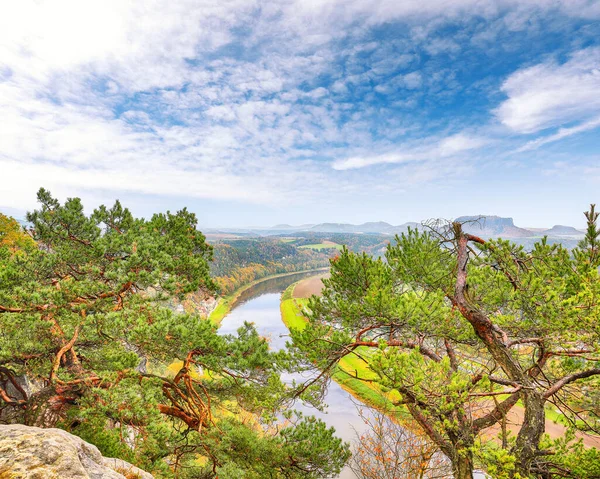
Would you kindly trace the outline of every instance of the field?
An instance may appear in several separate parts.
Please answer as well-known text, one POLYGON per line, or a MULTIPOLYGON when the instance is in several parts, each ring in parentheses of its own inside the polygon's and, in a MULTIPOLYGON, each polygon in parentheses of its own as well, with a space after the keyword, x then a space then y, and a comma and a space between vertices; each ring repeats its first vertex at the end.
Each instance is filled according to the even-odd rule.
POLYGON ((322 241, 324 242, 314 244, 304 245, 297 247, 300 249, 308 249, 317 250, 330 249, 334 248, 341 252, 343 246, 339 244, 331 241, 322 241))
POLYGON ((230 240, 242 238, 244 237, 237 234, 231 233, 214 233, 206 232, 205 236, 208 242, 214 242, 224 240, 230 240))
POLYGON ((294 298, 307 298, 313 295, 319 295, 323 287, 322 279, 329 277, 329 273, 326 274, 312 277, 303 280, 297 283, 293 290, 292 294, 294 298))

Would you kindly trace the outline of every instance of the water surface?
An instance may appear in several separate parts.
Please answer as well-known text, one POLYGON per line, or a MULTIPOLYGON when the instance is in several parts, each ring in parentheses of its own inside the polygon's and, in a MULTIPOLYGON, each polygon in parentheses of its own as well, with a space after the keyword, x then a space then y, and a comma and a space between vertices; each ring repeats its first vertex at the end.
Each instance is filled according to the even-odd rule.
MULTIPOLYGON (((231 311, 222 322, 219 332, 223 334, 234 333, 245 322, 253 323, 260 335, 268 337, 273 350, 279 350, 285 347, 289 332, 281 320, 280 303, 281 293, 291 284, 305 277, 315 275, 312 273, 282 277, 264 281, 244 292, 231 311)), ((354 398, 335 382, 331 382, 324 401, 327 406, 325 413, 299 403, 293 407, 307 415, 313 415, 322 419, 329 426, 335 428, 337 436, 348 442, 352 442, 355 436, 355 429, 361 432, 364 428, 364 423, 358 416, 354 398)), ((357 479, 353 472, 347 468, 339 475, 339 479, 357 479)), ((303 377, 294 376, 297 381, 303 377)))

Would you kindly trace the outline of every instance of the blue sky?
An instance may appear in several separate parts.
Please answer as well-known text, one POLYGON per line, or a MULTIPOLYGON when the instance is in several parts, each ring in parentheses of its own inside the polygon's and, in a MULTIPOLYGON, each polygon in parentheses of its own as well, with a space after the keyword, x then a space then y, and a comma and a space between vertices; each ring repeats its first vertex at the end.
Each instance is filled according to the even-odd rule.
POLYGON ((440 0, 166 1, 146 2, 124 1, 22 1, 0 5, 0 209, 26 210, 35 206, 35 191, 43 185, 61 198, 80 196, 90 208, 119 198, 139 215, 187 206, 198 214, 201 226, 266 225, 281 223, 386 221, 396 224, 436 217, 451 218, 466 214, 495 214, 512 217, 521 226, 583 225, 582 211, 592 202, 600 202, 600 2, 587 0, 440 0))

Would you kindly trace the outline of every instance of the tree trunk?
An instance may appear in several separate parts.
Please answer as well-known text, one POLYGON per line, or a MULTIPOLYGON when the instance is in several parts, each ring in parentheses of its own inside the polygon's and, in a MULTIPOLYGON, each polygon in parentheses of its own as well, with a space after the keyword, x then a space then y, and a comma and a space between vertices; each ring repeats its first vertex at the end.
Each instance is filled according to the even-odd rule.
POLYGON ((517 472, 523 477, 529 477, 531 467, 539 447, 540 440, 545 431, 545 414, 544 405, 545 401, 541 394, 536 391, 532 391, 523 395, 523 401, 525 409, 523 424, 519 432, 513 452, 517 460, 517 472))
POLYGON ((452 459, 452 466, 454 479, 473 479, 473 465, 472 456, 470 452, 464 450, 452 459))

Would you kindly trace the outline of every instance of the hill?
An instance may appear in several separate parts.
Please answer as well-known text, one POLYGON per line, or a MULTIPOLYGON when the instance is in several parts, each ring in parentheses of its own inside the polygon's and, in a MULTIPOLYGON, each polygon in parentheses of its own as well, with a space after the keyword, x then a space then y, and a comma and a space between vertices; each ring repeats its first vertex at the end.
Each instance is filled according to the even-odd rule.
POLYGON ((541 233, 541 235, 554 236, 583 236, 584 233, 571 226, 558 225, 554 225, 551 229, 546 230, 541 233))
MULTIPOLYGON (((390 237, 407 232, 409 228, 422 228, 421 224, 416 222, 409 222, 398 225, 393 225, 384 221, 376 221, 359 224, 328 222, 324 223, 299 225, 281 224, 266 228, 245 228, 203 229, 210 239, 224 239, 231 235, 263 237, 289 235, 293 237, 303 237, 305 233, 321 235, 380 235, 390 237)), ((487 238, 500 237, 526 243, 531 239, 547 236, 555 242, 567 242, 574 241, 573 237, 579 237, 584 234, 572 226, 556 225, 549 229, 545 228, 525 228, 515 225, 513 218, 493 215, 468 215, 459 217, 454 220, 465 224, 464 230, 470 233, 487 238)), ((567 247, 575 246, 569 243, 567 247)))
POLYGON ((376 222, 368 222, 356 225, 345 223, 323 223, 315 225, 309 231, 324 233, 344 233, 367 234, 383 234, 390 235, 399 234, 408 230, 408 227, 416 227, 420 225, 418 223, 410 222, 395 226, 383 221, 376 222))

